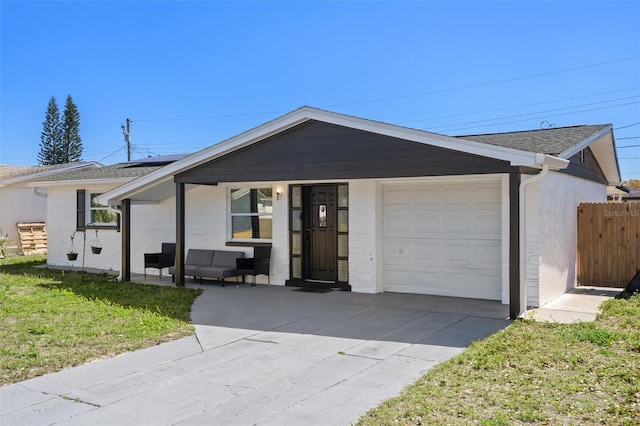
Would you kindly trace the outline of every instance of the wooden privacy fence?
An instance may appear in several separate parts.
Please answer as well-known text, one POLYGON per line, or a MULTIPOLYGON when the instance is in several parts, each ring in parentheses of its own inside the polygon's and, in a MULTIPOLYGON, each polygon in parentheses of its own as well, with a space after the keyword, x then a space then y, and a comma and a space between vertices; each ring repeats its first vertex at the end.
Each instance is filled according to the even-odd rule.
POLYGON ((585 285, 611 287, 625 287, 640 268, 640 203, 608 203, 592 204, 579 204, 578 211, 578 228, 577 232, 578 258, 578 285, 585 285))

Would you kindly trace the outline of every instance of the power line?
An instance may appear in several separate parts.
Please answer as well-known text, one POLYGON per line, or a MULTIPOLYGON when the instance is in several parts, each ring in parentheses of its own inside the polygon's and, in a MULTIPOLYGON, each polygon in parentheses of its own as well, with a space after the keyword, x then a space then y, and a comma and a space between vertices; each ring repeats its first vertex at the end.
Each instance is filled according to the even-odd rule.
POLYGON ((117 150, 106 156, 99 160, 99 162, 101 162, 106 159, 114 155, 120 151, 124 150, 126 147, 124 146, 117 149, 117 150))
POLYGON ((379 102, 409 98, 449 92, 469 89, 489 86, 506 83, 541 77, 585 69, 622 62, 638 59, 640 56, 635 56, 627 58, 594 64, 571 68, 526 76, 500 80, 496 81, 452 88, 431 91, 385 98, 381 98, 364 101, 353 102, 324 106, 326 108, 355 105, 360 104, 379 102))
POLYGON ((631 127, 638 125, 640 125, 640 122, 639 122, 619 127, 614 128, 617 130, 618 130, 631 127))
POLYGON ((437 120, 447 118, 452 118, 471 115, 475 115, 484 113, 501 111, 527 107, 561 102, 598 96, 629 91, 639 89, 640 87, 634 87, 632 88, 599 93, 575 97, 547 101, 534 103, 515 106, 503 107, 494 109, 448 115, 444 116, 432 117, 424 119, 419 119, 398 122, 401 124, 416 122, 429 121, 437 120))
MULTIPOLYGON (((488 127, 514 123, 536 119, 536 120, 540 119, 544 120, 549 118, 546 116, 541 116, 539 117, 531 117, 523 119, 496 123, 483 125, 465 127, 452 129, 448 130, 448 132, 463 130, 482 127, 488 127)), ((589 112, 598 110, 614 108, 637 104, 640 102, 631 102, 603 107, 597 108, 593 108, 587 109, 564 113, 558 114, 554 114, 554 116, 559 116, 570 115, 585 112, 589 112)), ((444 126, 447 127, 457 126, 455 124, 450 126, 444 126)), ((468 123, 462 123, 458 125, 465 125, 468 123)))
POLYGON ((620 146, 616 147, 616 148, 621 149, 625 148, 640 147, 640 144, 636 145, 634 145, 620 146))
POLYGON ((436 129, 451 127, 461 125, 473 124, 486 122, 499 120, 511 118, 522 117, 530 115, 546 113, 566 110, 576 108, 595 105, 611 102, 614 102, 631 99, 640 97, 640 95, 636 95, 632 96, 626 97, 603 101, 589 103, 573 106, 554 109, 514 115, 494 118, 474 121, 458 124, 452 124, 433 127, 430 128, 431 130, 436 129))

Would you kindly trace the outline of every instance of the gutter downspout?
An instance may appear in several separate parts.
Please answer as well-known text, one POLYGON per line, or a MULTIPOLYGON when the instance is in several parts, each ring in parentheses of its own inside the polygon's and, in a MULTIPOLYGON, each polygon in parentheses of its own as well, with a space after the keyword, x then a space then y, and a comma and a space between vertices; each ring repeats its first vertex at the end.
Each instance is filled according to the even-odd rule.
MULTIPOLYGON (((111 212, 121 216, 122 212, 118 209, 114 208, 114 207, 110 205, 106 208, 111 212)), ((122 280, 122 257, 121 257, 119 270, 119 274, 117 278, 115 279, 119 282, 123 281, 122 280)))
POLYGON ((34 195, 35 195, 42 198, 47 198, 48 194, 46 193, 44 193, 38 192, 38 188, 36 187, 32 187, 32 188, 34 195))
POLYGON ((523 318, 526 312, 527 308, 526 304, 527 300, 526 287, 526 265, 527 267, 526 253, 526 188, 529 184, 537 182, 543 179, 549 171, 550 167, 548 164, 543 164, 541 172, 522 181, 519 187, 519 200, 520 204, 519 209, 519 257, 520 266, 519 270, 520 300, 520 312, 518 316, 519 318, 523 318))

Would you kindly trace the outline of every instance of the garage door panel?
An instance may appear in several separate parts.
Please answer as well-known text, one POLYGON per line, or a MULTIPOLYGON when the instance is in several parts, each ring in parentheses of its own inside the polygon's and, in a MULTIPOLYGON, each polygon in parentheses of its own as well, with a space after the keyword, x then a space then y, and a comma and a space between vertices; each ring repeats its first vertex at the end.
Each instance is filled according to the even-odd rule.
POLYGON ((407 189, 393 189, 389 188, 385 193, 385 202, 387 206, 399 205, 402 206, 407 205, 411 200, 410 195, 411 191, 407 189))
POLYGON ((413 229, 407 232, 404 236, 409 237, 427 237, 433 235, 439 234, 442 227, 442 220, 441 216, 434 212, 424 212, 420 211, 415 214, 412 221, 413 229))
POLYGON ((474 217, 475 224, 474 227, 476 235, 486 235, 495 238, 495 236, 501 233, 502 225, 501 218, 496 216, 494 212, 491 213, 479 212, 474 217))
POLYGON ((384 221, 384 269, 385 291, 392 291, 490 299, 497 300, 501 299, 501 235, 502 231, 501 214, 501 182, 496 180, 487 182, 444 184, 408 184, 390 191, 385 188, 384 221), (396 194, 402 191, 403 197, 393 196, 391 205, 387 201, 388 192, 396 194))
POLYGON ((475 189, 474 194, 474 203, 477 207, 486 206, 501 206, 501 201, 502 195, 501 188, 494 185, 489 187, 485 186, 479 186, 475 189))
POLYGON ((468 188, 445 188, 443 196, 443 204, 451 206, 468 205, 472 199, 472 196, 468 188))
POLYGON ((414 274, 407 274, 406 271, 394 270, 387 270, 385 273, 385 282, 393 286, 392 291, 406 293, 415 293, 415 282, 419 282, 423 294, 496 300, 500 299, 500 290, 491 287, 491 285, 495 277, 475 274, 471 271, 451 273, 428 271, 418 271, 414 274), (416 281, 411 281, 412 277, 416 281))
POLYGON ((391 213, 386 215, 384 223, 385 227, 385 235, 394 236, 394 235, 401 236, 406 236, 411 235, 413 226, 413 217, 408 213, 391 213))
POLYGON ((420 241, 407 243, 404 239, 397 240, 389 240, 385 247, 385 258, 389 259, 388 266, 399 265, 406 266, 415 264, 428 265, 436 265, 441 261, 441 257, 440 253, 441 249, 439 245, 420 241))
POLYGON ((467 214, 452 214, 444 217, 444 225, 441 230, 441 234, 469 234, 471 231, 471 223, 472 218, 467 214))
POLYGON ((414 191, 411 197, 411 201, 414 205, 419 207, 428 206, 434 206, 439 204, 440 202, 439 190, 436 188, 419 188, 414 191))
POLYGON ((472 255, 467 244, 455 244, 454 242, 442 244, 442 260, 444 265, 451 267, 457 266, 458 267, 465 267, 472 263, 472 255))
POLYGON ((474 244, 473 249, 474 266, 477 265, 494 271, 501 266, 502 255, 501 254, 501 244, 496 241, 487 241, 485 242, 479 241, 474 244))

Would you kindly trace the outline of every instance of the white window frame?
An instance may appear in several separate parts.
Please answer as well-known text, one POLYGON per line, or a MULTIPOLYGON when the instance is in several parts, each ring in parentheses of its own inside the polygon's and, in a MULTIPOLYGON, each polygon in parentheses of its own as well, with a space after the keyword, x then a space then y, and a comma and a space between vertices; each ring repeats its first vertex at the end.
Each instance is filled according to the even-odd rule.
POLYGON ((98 192, 94 192, 90 190, 86 190, 87 196, 87 203, 86 210, 87 214, 86 219, 86 224, 92 227, 118 228, 118 223, 117 214, 111 212, 108 206, 100 207, 96 207, 92 206, 92 199, 96 198, 104 193, 106 191, 98 192), (93 211, 107 211, 113 215, 116 220, 113 222, 92 222, 93 211))
POLYGON ((227 218, 228 240, 234 242, 253 242, 268 243, 272 242, 272 238, 234 238, 233 221, 233 217, 256 217, 260 218, 271 219, 271 233, 273 236, 273 195, 275 191, 273 187, 266 185, 253 185, 249 186, 229 186, 227 192, 227 218), (271 211, 265 211, 254 213, 236 213, 232 212, 232 192, 239 190, 259 190, 261 189, 269 189, 272 191, 271 204, 271 211))

